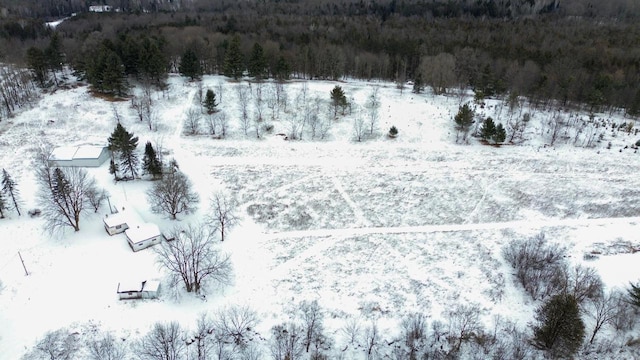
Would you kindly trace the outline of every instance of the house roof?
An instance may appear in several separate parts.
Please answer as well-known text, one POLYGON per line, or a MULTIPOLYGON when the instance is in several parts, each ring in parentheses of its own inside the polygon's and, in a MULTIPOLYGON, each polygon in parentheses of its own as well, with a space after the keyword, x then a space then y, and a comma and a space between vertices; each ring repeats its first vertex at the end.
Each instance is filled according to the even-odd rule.
POLYGON ((114 214, 108 214, 103 218, 104 224, 108 227, 114 227, 118 225, 126 224, 130 227, 135 227, 136 225, 144 223, 139 214, 135 210, 135 208, 127 203, 123 203, 117 206, 115 204, 113 208, 118 210, 118 212, 114 214))
POLYGON ((58 147, 54 149, 53 150, 49 158, 51 160, 65 160, 69 161, 74 159, 73 158, 77 150, 77 147, 58 147))
POLYGON ((105 147, 99 146, 79 146, 77 150, 73 157, 75 159, 95 159, 99 158, 105 149, 105 147))
POLYGON ((160 281, 156 280, 148 280, 143 282, 143 286, 142 290, 144 291, 157 292, 160 286, 160 281))
POLYGON ((137 281, 125 281, 123 282, 119 282, 117 292, 120 293, 134 292, 138 292, 142 291, 143 287, 143 282, 137 281))
POLYGON ((150 223, 144 223, 131 226, 130 224, 130 228, 125 231, 126 236, 134 243, 146 240, 153 237, 161 235, 159 228, 156 224, 150 223))
POLYGON ((98 159, 101 155, 105 148, 104 146, 95 146, 88 145, 84 146, 68 146, 58 147, 53 150, 49 158, 51 160, 66 161, 70 161, 76 159, 98 159))

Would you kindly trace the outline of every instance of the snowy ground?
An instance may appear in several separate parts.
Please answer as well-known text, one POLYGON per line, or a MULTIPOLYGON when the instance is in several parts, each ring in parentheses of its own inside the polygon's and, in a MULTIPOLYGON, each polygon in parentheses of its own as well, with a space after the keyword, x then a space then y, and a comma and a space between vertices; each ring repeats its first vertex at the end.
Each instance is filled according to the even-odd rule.
MULTIPOLYGON (((574 263, 582 263, 584 253, 595 251, 604 254, 586 264, 597 268, 608 287, 622 287, 640 278, 639 256, 628 249, 640 246, 639 226, 640 180, 635 174, 640 164, 640 155, 622 147, 638 140, 632 134, 607 132, 597 148, 585 149, 560 142, 555 146, 542 146, 549 140, 540 135, 547 113, 537 112, 521 145, 496 147, 480 145, 474 138, 469 145, 456 145, 452 119, 460 99, 398 91, 393 84, 348 81, 340 84, 352 102, 364 104, 372 86, 379 86, 382 103, 376 136, 361 143, 352 141, 352 116, 336 121, 326 141, 286 141, 267 133, 259 141, 240 131, 234 88, 239 85, 217 77, 206 77, 203 84, 217 92, 219 83, 225 87, 220 107, 230 116, 232 126, 229 138, 219 141, 207 136, 183 137, 182 122, 198 88, 179 77, 171 77, 169 91, 153 95, 160 119, 154 132, 137 120, 129 102, 108 102, 92 97, 84 85, 45 96, 37 106, 0 123, 0 163, 18 182, 25 210, 38 207, 31 163, 37 147, 45 141, 57 146, 105 143, 115 125, 114 109, 122 116, 125 127, 140 137, 141 149, 147 140, 161 146, 167 157, 175 157, 202 198, 199 211, 175 223, 149 211, 145 193, 151 182, 139 180, 114 184, 106 165, 88 171, 110 192, 112 201, 133 203, 142 217, 167 229, 177 224, 202 219, 213 191, 226 190, 235 194, 241 203, 243 221, 221 246, 232 254, 235 271, 235 285, 211 293, 205 301, 166 290, 160 300, 122 302, 115 299, 117 282, 132 278, 161 278, 152 249, 132 253, 122 235, 110 237, 102 228, 103 210, 82 219, 81 231, 54 238, 42 229, 43 219, 11 214, 0 222, 0 359, 17 359, 48 330, 92 321, 126 336, 144 334, 153 322, 177 320, 192 328, 197 314, 231 303, 247 304, 258 312, 262 321, 258 330, 266 334, 272 325, 286 319, 291 306, 304 299, 316 299, 335 323, 347 317, 378 318, 391 325, 404 314, 419 311, 438 319, 453 303, 479 303, 485 324, 497 313, 512 319, 523 327, 531 320, 535 305, 516 285, 499 251, 510 240, 544 231, 548 238, 568 246, 574 263), (397 126, 401 136, 391 140, 384 135, 391 125, 397 126), (17 252, 21 254, 29 275, 25 274, 17 252)), ((308 82, 309 94, 328 101, 333 82, 308 82)), ((293 82, 285 86, 291 100, 300 91, 303 82, 293 82)), ((489 101, 484 113, 495 115, 497 102, 489 101)), ((286 131, 285 121, 274 121, 275 133, 286 131)), ((618 116, 597 115, 612 122, 629 121, 618 116)))

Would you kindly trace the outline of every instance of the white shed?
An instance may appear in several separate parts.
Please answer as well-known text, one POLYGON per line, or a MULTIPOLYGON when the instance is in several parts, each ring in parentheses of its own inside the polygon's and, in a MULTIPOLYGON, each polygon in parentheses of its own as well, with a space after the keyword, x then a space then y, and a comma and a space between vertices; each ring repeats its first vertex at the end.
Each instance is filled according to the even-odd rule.
POLYGON ((72 147, 58 147, 53 150, 48 160, 50 166, 65 167, 100 167, 109 157, 109 150, 103 146, 76 146, 72 147))
POLYGON ((113 235, 121 233, 133 226, 144 223, 142 219, 132 206, 128 204, 124 204, 127 206, 115 207, 116 212, 110 214, 106 214, 103 220, 105 229, 109 235, 113 235))
POLYGON ((142 224, 135 225, 126 230, 125 233, 128 242, 133 251, 137 251, 158 244, 163 240, 163 236, 158 226, 152 223, 140 223, 142 224))
POLYGON ((120 300, 129 299, 148 299, 157 298, 158 296, 160 286, 160 282, 156 280, 146 280, 148 281, 134 282, 122 282, 118 283, 117 293, 120 300))

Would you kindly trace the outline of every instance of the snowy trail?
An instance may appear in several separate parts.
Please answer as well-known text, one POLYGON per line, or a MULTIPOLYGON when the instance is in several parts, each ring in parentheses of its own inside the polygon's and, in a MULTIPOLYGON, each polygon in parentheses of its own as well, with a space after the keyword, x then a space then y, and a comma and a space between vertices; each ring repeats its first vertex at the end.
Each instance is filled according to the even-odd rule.
MULTIPOLYGON (((272 280, 286 278, 288 273, 292 270, 303 265, 306 261, 314 256, 319 256, 341 239, 356 236, 376 234, 436 233, 441 232, 451 232, 481 230, 520 229, 536 229, 546 227, 581 227, 640 223, 640 217, 626 217, 622 218, 599 218, 577 219, 554 219, 535 221, 527 220, 504 222, 461 224, 432 225, 401 227, 371 227, 296 231, 268 234, 263 235, 261 241, 266 242, 277 239, 305 238, 319 238, 316 243, 290 259, 270 269, 268 277, 272 280)), ((373 250, 370 256, 374 254, 380 244, 378 244, 373 250)), ((410 262, 406 262, 405 266, 411 266, 410 262)))
POLYGON ((369 227, 334 229, 325 229, 294 231, 287 232, 273 233, 263 235, 264 240, 305 237, 347 237, 360 235, 377 234, 429 233, 483 230, 518 229, 534 229, 546 227, 568 227, 597 226, 623 224, 633 224, 640 223, 640 217, 623 217, 619 218, 597 218, 563 219, 523 220, 501 222, 458 224, 427 225, 417 226, 395 227, 369 227))

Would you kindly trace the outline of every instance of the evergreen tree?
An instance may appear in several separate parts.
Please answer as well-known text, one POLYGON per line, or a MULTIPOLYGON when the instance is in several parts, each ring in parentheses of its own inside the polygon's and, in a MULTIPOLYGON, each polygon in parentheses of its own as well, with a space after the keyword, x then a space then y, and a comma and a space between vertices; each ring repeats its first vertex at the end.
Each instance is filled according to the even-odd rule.
POLYGON ((164 43, 162 39, 156 39, 152 40, 145 38, 142 43, 143 45, 141 50, 140 61, 141 71, 144 76, 154 84, 159 87, 163 87, 168 72, 167 67, 167 58, 163 49, 164 43))
POLYGON ((485 121, 481 129, 481 133, 480 135, 482 139, 487 140, 493 139, 493 138, 496 133, 496 127, 494 122, 492 118, 488 117, 485 121))
POLYGON ((330 94, 331 100, 331 102, 334 108, 334 117, 337 116, 337 111, 338 107, 342 107, 344 109, 347 105, 347 101, 346 96, 342 88, 338 85, 336 85, 333 89, 330 94))
POLYGON ((274 69, 274 74, 275 78, 279 81, 283 81, 288 80, 290 75, 291 71, 290 67, 286 60, 283 56, 280 56, 276 64, 275 71, 274 69))
POLYGON ((630 287, 627 291, 628 295, 628 301, 633 305, 640 308, 640 285, 637 285, 632 283, 631 282, 630 287))
POLYGON ((137 173, 138 159, 137 155, 135 152, 138 142, 138 137, 134 137, 132 133, 129 133, 119 122, 108 140, 109 148, 112 152, 118 153, 120 162, 119 165, 122 169, 125 169, 131 173, 131 179, 135 178, 137 173))
POLYGON ((19 217, 21 214, 19 206, 19 192, 16 186, 16 183, 5 169, 2 169, 2 189, 0 192, 6 194, 11 200, 13 208, 18 213, 19 217))
POLYGON ((249 75, 253 77, 258 80, 268 77, 267 70, 267 60, 264 54, 264 50, 260 44, 256 42, 253 47, 248 63, 248 69, 249 75))
POLYGON ((414 81, 413 88, 412 92, 418 94, 422 93, 424 90, 424 82, 421 73, 418 73, 414 81))
POLYGON ((469 106, 468 104, 464 104, 463 106, 459 107, 459 112, 454 116, 455 127, 458 132, 463 132, 464 134, 463 139, 466 139, 466 135, 470 128, 473 123, 474 112, 469 106))
POLYGON ((244 69, 243 61, 243 57, 240 48, 240 37, 237 35, 232 38, 226 51, 223 67, 223 72, 225 76, 230 77, 236 80, 242 77, 244 69))
POLYGON ((125 78, 125 70, 121 60, 117 53, 113 51, 107 51, 105 54, 104 63, 104 67, 102 70, 102 84, 101 88, 103 92, 110 93, 120 96, 124 95, 126 85, 125 78))
POLYGON ((118 175, 119 167, 117 163, 115 161, 113 157, 110 160, 109 169, 109 173, 113 175, 114 175, 114 180, 117 182, 119 180, 118 175))
POLYGON ((121 39, 118 52, 124 67, 124 70, 127 75, 132 75, 137 77, 139 73, 142 66, 141 62, 143 57, 142 53, 144 49, 132 36, 125 36, 121 39))
POLYGON ((537 324, 533 326, 534 336, 533 342, 535 346, 549 352, 553 356, 563 358, 568 358, 575 354, 582 344, 585 333, 585 327, 580 315, 580 311, 578 302, 574 296, 569 294, 560 294, 554 296, 538 308, 535 316, 537 324))
POLYGON ((208 114, 212 114, 216 112, 217 105, 218 105, 216 101, 216 96, 212 89, 208 89, 206 93, 203 105, 207 110, 208 114))
POLYGON ((42 50, 35 47, 30 47, 27 51, 27 64, 28 68, 32 71, 35 81, 42 87, 44 88, 47 77, 47 64, 45 56, 42 50))
POLYGON ((156 179, 162 175, 162 165, 158 157, 156 152, 149 140, 145 145, 145 149, 143 159, 143 163, 142 167, 144 173, 152 175, 153 178, 156 179))
POLYGON ((496 128, 495 132, 492 138, 495 143, 501 143, 505 141, 506 137, 506 131, 502 124, 503 123, 499 123, 496 128))
POLYGON ((182 56, 181 61, 179 65, 179 71, 181 75, 189 77, 192 80, 199 78, 201 74, 201 70, 200 63, 198 56, 193 48, 189 47, 185 51, 182 56))
POLYGON ((57 76, 55 75, 56 71, 62 70, 64 58, 61 40, 57 32, 54 32, 51 37, 50 42, 44 53, 46 60, 48 68, 53 74, 57 85, 57 76))

